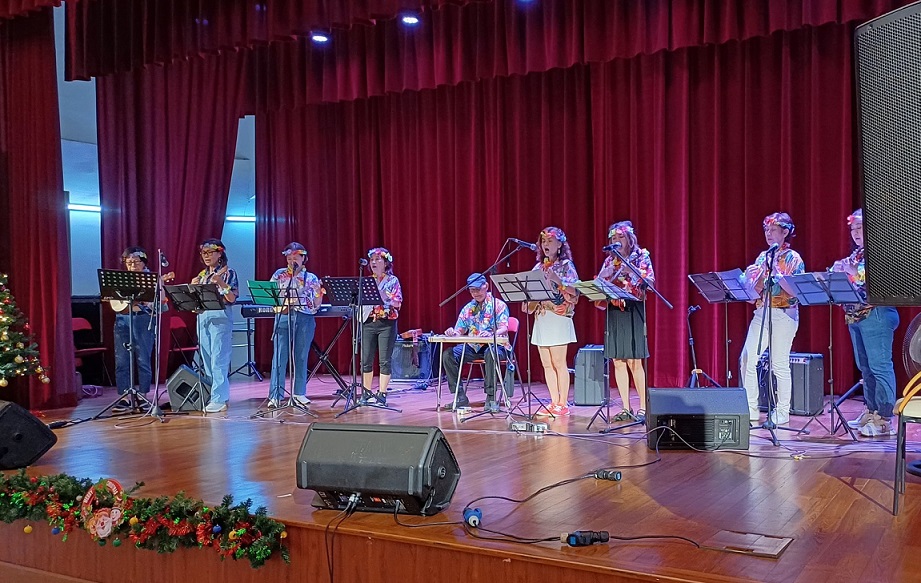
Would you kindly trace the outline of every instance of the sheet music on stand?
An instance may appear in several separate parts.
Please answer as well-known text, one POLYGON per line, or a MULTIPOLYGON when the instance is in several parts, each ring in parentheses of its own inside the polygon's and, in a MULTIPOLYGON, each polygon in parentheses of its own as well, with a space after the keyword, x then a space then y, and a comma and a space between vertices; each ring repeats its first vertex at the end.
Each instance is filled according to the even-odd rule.
POLYGON ((861 298, 846 274, 842 272, 813 272, 790 276, 789 280, 801 305, 807 306, 837 304, 856 304, 861 303, 861 298))
POLYGON ((574 286, 579 294, 593 301, 602 301, 618 299, 628 301, 640 301, 639 298, 627 291, 601 278, 597 278, 590 281, 579 281, 574 286))
POLYGON ((489 276, 498 289, 501 298, 507 302, 551 301, 559 295, 546 272, 540 270, 532 270, 513 274, 496 274, 489 276))
POLYGON ((334 306, 347 306, 351 305, 374 306, 383 305, 384 302, 373 276, 362 277, 361 302, 358 301, 358 277, 327 277, 323 279, 323 287, 326 289, 330 304, 334 306))
POLYGON ((139 272, 120 270, 97 269, 100 292, 100 300, 105 301, 117 300, 124 301, 130 300, 136 303, 145 302, 153 302, 158 279, 157 272, 139 272))
POLYGON ((282 293, 277 281, 267 281, 247 280, 247 286, 250 292, 253 304, 276 307, 281 306, 283 302, 281 297, 282 293))
POLYGON ((759 294, 749 286, 743 283, 742 269, 737 268, 727 271, 689 274, 688 278, 709 303, 744 302, 753 301, 759 299, 759 294))
POLYGON ((188 311, 198 313, 211 310, 222 310, 226 307, 223 298, 214 283, 196 284, 166 285, 164 289, 176 309, 180 311, 188 311))

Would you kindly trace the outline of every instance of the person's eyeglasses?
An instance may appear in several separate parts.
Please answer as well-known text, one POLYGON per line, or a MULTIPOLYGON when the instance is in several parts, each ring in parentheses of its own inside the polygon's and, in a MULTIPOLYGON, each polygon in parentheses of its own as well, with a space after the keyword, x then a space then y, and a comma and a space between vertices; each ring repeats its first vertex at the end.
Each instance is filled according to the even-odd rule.
POLYGON ((125 263, 125 265, 130 267, 133 266, 138 266, 143 265, 143 261, 131 260, 127 260, 123 263, 125 263))
POLYGON ((217 251, 209 250, 204 250, 200 252, 201 257, 206 257, 211 255, 217 253, 217 251))

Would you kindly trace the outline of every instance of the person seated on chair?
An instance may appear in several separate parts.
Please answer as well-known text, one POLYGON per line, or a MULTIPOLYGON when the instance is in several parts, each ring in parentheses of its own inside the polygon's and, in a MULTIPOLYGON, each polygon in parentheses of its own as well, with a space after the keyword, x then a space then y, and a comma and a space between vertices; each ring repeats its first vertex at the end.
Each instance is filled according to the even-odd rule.
MULTIPOLYGON (((505 302, 492 296, 488 289, 487 277, 479 273, 473 273, 467 279, 467 287, 473 299, 463 307, 459 314, 456 324, 445 331, 446 336, 473 336, 487 339, 508 336, 509 309, 505 302)), ((446 371, 451 392, 457 391, 455 404, 457 408, 466 407, 470 405, 465 389, 459 382, 461 353, 464 355, 464 363, 483 358, 485 364, 484 381, 486 396, 485 410, 489 412, 499 412, 499 407, 495 397, 497 377, 492 343, 467 343, 465 352, 462 345, 457 345, 446 348, 443 353, 444 367, 446 371)), ((504 356, 504 349, 501 345, 496 347, 500 361, 504 356)))
POLYGON ((293 304, 293 308, 282 307, 277 310, 273 335, 274 343, 268 408, 277 408, 283 399, 285 378, 291 352, 289 324, 293 327, 293 355, 294 371, 293 400, 298 406, 306 407, 311 401, 306 395, 308 357, 316 326, 315 315, 321 306, 323 294, 319 278, 306 270, 307 254, 305 247, 301 243, 291 242, 282 251, 288 266, 278 269, 269 280, 278 283, 281 297, 285 304, 293 304))
MULTIPOLYGON (((130 369, 132 352, 134 355, 137 391, 146 398, 149 393, 152 382, 151 354, 155 341, 155 329, 150 325, 154 307, 152 303, 143 302, 135 304, 133 318, 126 306, 116 314, 114 328, 115 367, 116 387, 119 395, 125 395, 131 387, 130 369), (133 351, 127 348, 133 337, 133 351)), ((128 272, 149 272, 147 252, 140 246, 129 246, 123 252, 120 259, 128 272)), ((113 412, 121 412, 129 410, 135 405, 128 397, 122 397, 113 408, 113 412)))
POLYGON ((570 388, 570 377, 567 362, 568 344, 577 342, 572 318, 578 297, 573 286, 579 280, 565 232, 555 227, 548 227, 541 231, 537 244, 537 263, 533 270, 542 270, 548 274, 557 293, 555 299, 538 302, 528 302, 522 306, 525 311, 535 315, 531 344, 537 346, 551 399, 547 414, 542 411, 537 414, 569 415, 568 396, 570 388))
POLYGON ((776 406, 771 422, 777 425, 783 425, 789 422, 792 387, 791 371, 789 359, 793 340, 798 329, 799 315, 797 299, 786 286, 785 277, 805 273, 805 265, 800 255, 790 247, 788 240, 795 236, 795 227, 789 214, 776 211, 763 219, 763 230, 768 249, 760 253, 753 264, 747 267, 742 281, 759 294, 740 359, 743 383, 749 404, 750 421, 756 424, 759 420, 759 398, 758 363, 763 352, 770 349, 770 367, 776 380, 776 406), (766 299, 770 295, 770 322, 764 321, 766 299), (769 275, 772 279, 772 286, 765 285, 769 275), (768 274, 768 267, 771 263, 773 270, 768 274))
MULTIPOLYGON (((642 359, 649 357, 646 333, 645 285, 633 270, 626 266, 615 253, 609 252, 596 278, 605 280, 637 297, 641 301, 615 300, 594 302, 597 308, 606 310, 606 324, 604 357, 613 361, 615 381, 624 409, 612 419, 619 421, 644 421, 646 405, 646 376, 642 359), (629 394, 629 377, 631 373, 639 398, 639 407, 635 415, 630 407, 629 394)), ((652 284, 655 280, 655 274, 648 250, 639 246, 631 221, 620 221, 609 226, 607 236, 610 244, 618 246, 619 253, 652 284)))
POLYGON ((400 282, 393 272, 393 256, 386 248, 376 247, 368 251, 370 269, 384 303, 380 305, 363 307, 361 317, 362 324, 361 337, 362 350, 361 355, 362 385, 364 389, 370 391, 373 378, 373 364, 375 347, 377 349, 380 369, 379 391, 373 397, 380 405, 386 405, 387 390, 391 379, 391 359, 396 340, 398 315, 403 299, 400 282))
POLYGON ((895 403, 896 383, 892 354, 894 332, 900 321, 898 311, 892 307, 872 306, 868 304, 865 283, 865 266, 862 209, 858 209, 846 218, 853 244, 853 251, 849 256, 835 262, 829 271, 844 272, 858 291, 861 303, 844 305, 845 318, 851 338, 856 362, 864 381, 863 393, 866 406, 856 420, 847 422, 849 426, 859 431, 862 436, 869 437, 893 435, 898 432, 891 419, 895 403))
POLYGON ((211 382, 211 400, 204 408, 205 413, 217 413, 226 410, 229 397, 229 372, 232 350, 232 340, 233 324, 232 305, 236 300, 238 292, 238 277, 235 271, 229 267, 224 245, 219 239, 211 238, 202 243, 199 250, 201 259, 205 267, 192 281, 192 285, 205 284, 215 284, 219 295, 225 303, 224 310, 206 310, 197 315, 197 331, 199 342, 199 350, 205 375, 211 382))

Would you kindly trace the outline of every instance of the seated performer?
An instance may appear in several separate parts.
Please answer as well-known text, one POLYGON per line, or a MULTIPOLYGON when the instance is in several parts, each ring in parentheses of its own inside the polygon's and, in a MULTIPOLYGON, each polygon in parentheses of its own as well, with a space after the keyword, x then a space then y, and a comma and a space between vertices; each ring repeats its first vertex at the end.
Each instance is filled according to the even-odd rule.
MULTIPOLYGON (((151 355, 155 340, 155 329, 150 325, 153 312, 153 303, 135 303, 133 318, 129 313, 129 309, 126 305, 116 315, 114 329, 115 366, 116 386, 119 395, 125 395, 131 387, 130 370, 132 352, 135 358, 137 391, 146 397, 149 393, 152 381, 151 355), (129 343, 133 337, 133 349, 129 351, 129 343)), ((134 272, 149 272, 147 252, 139 246, 130 246, 123 251, 121 258, 126 270, 134 272)), ((122 398, 113 408, 113 413, 128 410, 134 405, 129 398, 122 398)))
POLYGON ((805 265, 799 254, 790 247, 789 239, 795 236, 795 227, 788 213, 777 212, 769 215, 763 221, 764 236, 769 249, 760 253, 753 264, 746 269, 743 278, 760 296, 755 302, 756 306, 748 331, 741 357, 742 378, 749 405, 750 421, 757 423, 759 419, 759 387, 757 366, 762 354, 770 348, 771 369, 776 380, 777 404, 771 421, 778 426, 789 422, 792 384, 789 358, 793 340, 798 329, 799 315, 797 299, 785 289, 784 277, 804 273, 805 265), (765 319, 765 300, 770 297, 770 325, 765 319), (772 277, 773 286, 765 286, 768 276, 772 277))
POLYGON ((845 317, 852 342, 856 363, 864 379, 863 393, 866 406, 858 418, 847 423, 853 428, 858 429, 861 435, 868 437, 895 435, 897 431, 891 419, 895 402, 896 382, 892 354, 894 332, 900 321, 898 311, 892 307, 872 306, 868 304, 865 283, 865 269, 862 209, 858 209, 846 218, 854 248, 849 256, 835 262, 830 271, 846 272, 849 279, 857 289, 861 299, 861 303, 844 305, 845 317))
POLYGON ((225 247, 219 239, 212 238, 204 241, 200 246, 200 256, 205 268, 192 280, 192 284, 216 284, 218 293, 225 303, 224 310, 206 310, 197 315, 197 331, 199 343, 199 351, 202 361, 205 375, 211 382, 211 399, 204 409, 205 413, 217 413, 226 410, 229 397, 229 372, 232 349, 232 333, 233 319, 231 306, 236 300, 238 292, 238 278, 235 270, 229 268, 225 247))
POLYGON ((362 349, 361 356, 362 384, 365 390, 370 390, 373 377, 373 364, 375 348, 377 349, 380 369, 380 378, 379 389, 373 398, 382 405, 386 405, 387 390, 391 379, 391 359, 396 339, 398 314, 402 304, 403 297, 399 280, 393 273, 393 257, 386 248, 376 247, 368 251, 370 269, 384 303, 380 305, 363 307, 361 339, 362 349))
POLYGON ((568 396, 570 388, 570 377, 567 362, 567 344, 577 342, 572 318, 578 297, 573 286, 579 280, 565 232, 555 227, 548 227, 541 231, 537 245, 537 264, 532 270, 542 270, 549 274, 558 295, 553 301, 531 302, 523 306, 527 312, 535 314, 534 327, 530 344, 537 346, 551 400, 548 410, 554 415, 569 415, 568 396))
MULTIPOLYGON (((464 335, 481 337, 485 340, 494 336, 507 337, 509 313, 508 307, 502 300, 494 298, 488 290, 488 283, 486 277, 479 273, 473 273, 467 279, 467 287, 473 299, 460 312, 455 326, 444 331, 447 336, 457 336, 464 335)), ((484 381, 486 396, 485 410, 489 412, 499 412, 499 407, 495 397, 497 379, 495 362, 491 344, 485 342, 468 344, 465 352, 460 344, 445 349, 443 355, 444 366, 448 377, 449 387, 453 393, 457 387, 457 392, 455 404, 456 408, 469 407, 470 403, 463 385, 459 385, 460 357, 464 353, 464 362, 468 362, 481 358, 485 361, 484 381)), ((498 356, 500 360, 504 355, 504 349, 498 345, 498 356)))
MULTIPOLYGON (((646 320, 645 298, 646 291, 643 281, 611 251, 605 260, 597 276, 634 295, 642 301, 613 300, 594 303, 600 309, 606 309, 606 324, 604 357, 613 360, 615 381, 624 409, 613 419, 619 421, 635 420, 644 422, 646 410, 646 377, 642 359, 649 357, 645 326, 646 320), (639 398, 639 407, 635 415, 630 407, 629 394, 629 374, 632 374, 639 398)), ((608 227, 608 240, 611 245, 618 245, 619 253, 653 285, 656 278, 648 249, 640 248, 631 221, 620 221, 608 227)))
POLYGON ((275 319, 274 334, 274 349, 272 363, 268 408, 278 408, 284 395, 284 384, 291 350, 289 324, 293 327, 293 352, 294 374, 293 399, 296 404, 305 407, 311 402, 306 396, 306 389, 308 369, 307 365, 309 352, 316 328, 315 315, 321 306, 322 298, 322 290, 319 278, 306 270, 307 254, 305 247, 299 243, 293 242, 287 245, 281 253, 286 259, 287 267, 279 269, 271 276, 270 281, 277 282, 281 296, 286 304, 293 304, 289 315, 287 307, 279 309, 275 319))

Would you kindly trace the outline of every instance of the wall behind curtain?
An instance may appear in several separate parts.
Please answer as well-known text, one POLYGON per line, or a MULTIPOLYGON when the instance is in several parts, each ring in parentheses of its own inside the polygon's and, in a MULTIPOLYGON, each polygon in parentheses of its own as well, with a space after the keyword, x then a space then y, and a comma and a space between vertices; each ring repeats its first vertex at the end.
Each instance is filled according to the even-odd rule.
MULTIPOLYGON (((74 405, 76 397, 70 305, 70 270, 66 208, 63 185, 52 9, 48 7, 29 15, 10 20, 0 20, 0 216, 0 271, 9 272, 10 288, 20 308, 28 319, 40 350, 42 364, 50 368, 51 383, 46 385, 31 377, 15 400, 27 407, 35 409, 74 405)), ((0 400, 13 398, 8 392, 0 388, 0 400)))
MULTIPOLYGON (((761 228, 762 216, 779 209, 791 212, 799 230, 793 242, 811 269, 822 270, 850 250, 843 218, 857 206, 853 164, 852 83, 848 25, 830 25, 717 46, 702 47, 436 89, 265 114, 258 117, 257 216, 284 216, 286 235, 271 241, 268 218, 257 224, 257 270, 264 273, 281 264, 277 253, 288 238, 301 238, 311 251, 311 266, 318 275, 352 275, 358 258, 369 246, 390 246, 407 296, 399 327, 441 330, 452 323, 461 301, 440 309, 436 304, 458 287, 469 272, 489 264, 508 235, 532 240, 542 227, 552 223, 568 231, 579 275, 587 279, 599 268, 606 226, 615 219, 633 219, 641 245, 650 248, 662 291, 675 305, 673 312, 650 298, 651 382, 658 386, 683 385, 690 369, 685 322, 687 305, 703 302, 687 281, 687 273, 745 267, 765 245, 761 228)), ((722 381, 725 375, 722 310, 709 306, 693 317, 701 367, 722 381)), ((794 350, 824 353, 828 343, 828 311, 806 307, 794 350)), ((840 312, 833 313, 838 387, 855 378, 847 335, 840 312)), ((602 342, 602 316, 585 302, 575 314, 579 345, 602 342)), ((731 370, 735 371, 751 307, 730 306, 731 370)), ((531 268, 535 257, 519 254, 503 272, 531 268)), ((263 363, 269 349, 261 342, 263 363)))

